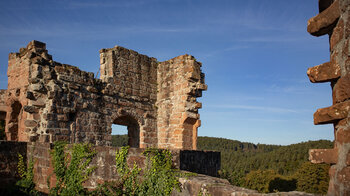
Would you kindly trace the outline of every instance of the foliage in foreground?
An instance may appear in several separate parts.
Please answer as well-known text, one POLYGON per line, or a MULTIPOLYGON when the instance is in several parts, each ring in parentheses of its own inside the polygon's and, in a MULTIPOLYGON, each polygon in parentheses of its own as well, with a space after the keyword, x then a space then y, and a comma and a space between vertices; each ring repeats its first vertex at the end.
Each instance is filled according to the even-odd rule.
POLYGON ((149 163, 141 176, 141 169, 134 163, 132 168, 130 169, 127 163, 127 156, 129 147, 121 147, 116 153, 116 163, 117 171, 119 176, 119 180, 114 182, 107 182, 99 186, 92 194, 95 195, 154 195, 170 195, 174 188, 179 189, 178 173, 172 168, 172 158, 171 154, 168 150, 146 149, 144 155, 148 158, 147 163, 149 163))
POLYGON ((38 195, 38 193, 35 189, 34 176, 34 163, 32 159, 29 160, 28 167, 26 165, 23 156, 20 154, 18 154, 18 158, 19 160, 17 168, 18 168, 18 173, 21 178, 19 181, 17 181, 16 185, 19 190, 18 190, 21 194, 26 195, 38 195))
POLYGON ((49 180, 48 178, 48 183, 50 190, 50 195, 86 195, 88 194, 87 190, 83 186, 83 182, 87 180, 88 177, 92 172, 95 168, 93 167, 88 167, 91 162, 95 152, 90 144, 75 144, 70 148, 66 148, 67 143, 63 142, 55 142, 53 151, 51 152, 53 160, 54 168, 54 172, 56 176, 57 180, 55 187, 50 188, 49 180))

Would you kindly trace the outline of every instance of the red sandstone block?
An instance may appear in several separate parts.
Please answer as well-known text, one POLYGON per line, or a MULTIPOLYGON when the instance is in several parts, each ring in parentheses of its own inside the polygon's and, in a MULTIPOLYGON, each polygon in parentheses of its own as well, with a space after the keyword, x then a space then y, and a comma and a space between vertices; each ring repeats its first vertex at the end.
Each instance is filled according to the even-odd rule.
POLYGON ((342 169, 337 171, 336 175, 336 179, 338 180, 339 185, 341 185, 345 187, 346 187, 348 193, 350 193, 350 188, 349 190, 350 184, 350 167, 348 166, 342 169))
POLYGON ((350 110, 350 100, 345 102, 336 104, 330 107, 318 109, 314 114, 314 123, 315 125, 322 124, 327 124, 336 122, 347 117, 350 110))
POLYGON ((341 19, 340 19, 337 24, 336 26, 333 30, 332 34, 330 38, 330 49, 332 52, 334 48, 339 42, 339 41, 343 39, 344 25, 344 21, 341 19))
POLYGON ((309 152, 309 160, 313 163, 325 163, 332 164, 337 163, 338 155, 338 150, 336 149, 310 149, 309 152))
POLYGON ((348 128, 339 128, 336 132, 335 140, 341 144, 348 143, 350 143, 350 127, 346 127, 348 128))
POLYGON ((340 17, 339 0, 337 0, 330 6, 327 9, 320 13, 316 16, 308 20, 307 31, 311 34, 315 36, 321 36, 328 33, 332 30, 332 24, 340 17))
POLYGON ((338 103, 346 100, 350 98, 350 74, 348 74, 340 78, 334 86, 333 89, 333 101, 336 103, 338 103))
POLYGON ((328 82, 336 79, 340 77, 340 73, 341 74, 339 65, 333 62, 329 62, 316 66, 312 67, 307 70, 307 74, 311 82, 316 83, 324 82, 328 82))

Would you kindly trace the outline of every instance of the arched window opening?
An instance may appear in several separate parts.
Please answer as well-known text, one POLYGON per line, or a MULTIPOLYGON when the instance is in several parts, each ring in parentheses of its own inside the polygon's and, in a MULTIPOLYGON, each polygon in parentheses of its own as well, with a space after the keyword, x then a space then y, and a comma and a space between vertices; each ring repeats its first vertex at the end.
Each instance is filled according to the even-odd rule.
POLYGON ((120 125, 114 124, 112 126, 112 146, 118 147, 127 146, 128 146, 128 133, 127 126, 120 125))
POLYGON ((19 122, 19 118, 22 107, 22 105, 17 101, 15 101, 11 106, 11 111, 10 118, 8 124, 8 131, 10 135, 10 139, 13 141, 17 141, 18 139, 18 134, 19 122))
POLYGON ((138 148, 139 148, 140 144, 140 130, 138 122, 133 118, 129 116, 123 116, 114 120, 112 127, 112 135, 116 133, 116 134, 121 135, 119 134, 127 133, 127 135, 121 136, 112 136, 112 145, 113 143, 113 139, 118 139, 123 141, 115 141, 114 144, 118 144, 118 146, 125 145, 125 144, 131 147, 138 148))

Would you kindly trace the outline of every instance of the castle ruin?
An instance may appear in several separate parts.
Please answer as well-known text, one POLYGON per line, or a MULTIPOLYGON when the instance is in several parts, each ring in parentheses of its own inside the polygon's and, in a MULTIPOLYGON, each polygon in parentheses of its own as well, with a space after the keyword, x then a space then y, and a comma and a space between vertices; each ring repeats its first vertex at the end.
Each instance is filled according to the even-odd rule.
POLYGON ((26 48, 21 48, 19 52, 10 54, 8 64, 8 89, 0 91, 0 118, 6 120, 6 134, 7 140, 16 141, 38 141, 43 142, 66 141, 70 143, 87 142, 100 146, 104 145, 111 146, 111 138, 112 124, 128 126, 129 146, 142 148, 151 147, 178 149, 196 149, 197 137, 197 130, 200 125, 198 110, 202 105, 195 99, 202 96, 202 91, 207 89, 204 80, 204 75, 201 71, 201 64, 193 56, 183 55, 164 62, 159 62, 154 58, 149 57, 119 46, 113 48, 100 50, 100 79, 95 78, 93 73, 82 71, 76 67, 55 62, 49 54, 44 43, 37 41, 31 41, 26 48))

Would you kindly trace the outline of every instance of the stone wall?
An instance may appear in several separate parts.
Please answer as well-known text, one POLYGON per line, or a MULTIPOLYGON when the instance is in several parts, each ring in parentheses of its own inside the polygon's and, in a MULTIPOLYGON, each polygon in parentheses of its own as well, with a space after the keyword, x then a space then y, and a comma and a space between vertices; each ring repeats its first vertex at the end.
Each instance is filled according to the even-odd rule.
POLYGON ((330 51, 330 61, 325 63, 308 69, 307 73, 311 82, 317 83, 324 82, 330 82, 332 88, 333 102, 332 106, 325 108, 318 109, 314 115, 314 124, 333 124, 334 128, 335 140, 333 149, 314 149, 309 152, 311 162, 316 163, 327 163, 332 164, 329 172, 330 176, 330 180, 328 192, 329 195, 350 195, 350 105, 350 52, 349 48, 350 24, 350 0, 319 0, 319 7, 320 13, 308 21, 308 32, 315 36, 329 35, 330 51))
POLYGON ((157 89, 157 80, 156 76, 158 63, 156 59, 145 56, 119 46, 113 48, 100 50, 100 60, 101 66, 100 70, 101 74, 100 78, 107 83, 107 85, 102 93, 109 95, 110 100, 114 99, 117 103, 112 103, 106 98, 106 107, 111 109, 110 114, 112 117, 106 126, 110 127, 112 123, 128 126, 128 130, 129 138, 140 138, 136 141, 129 141, 133 143, 132 147, 157 147, 157 125, 156 127, 157 110, 155 106, 157 89), (123 118, 124 113, 138 122, 133 123, 123 118), (138 123, 136 127, 131 125, 138 123))
POLYGON ((85 72, 73 66, 55 62, 47 52, 45 44, 37 41, 31 41, 26 48, 21 48, 19 53, 11 53, 9 59, 8 78, 8 89, 5 96, 7 109, 6 126, 7 140, 51 142, 62 140, 72 143, 79 142, 88 142, 98 145, 111 145, 111 124, 123 125, 128 127, 129 144, 132 147, 153 147, 177 149, 196 149, 197 129, 200 125, 198 110, 201 106, 196 100, 206 88, 204 81, 204 76, 200 68, 201 64, 191 56, 183 55, 160 64, 155 58, 151 58, 128 49, 118 46, 100 51, 101 73, 100 79, 95 78, 93 73, 85 72))
POLYGON ((6 90, 0 89, 0 120, 4 120, 6 119, 6 115, 7 107, 5 101, 6 90))
POLYGON ((17 167, 18 163, 18 154, 22 155, 24 159, 25 162, 26 160, 27 148, 27 143, 25 142, 2 141, 1 141, 0 142, 0 190, 5 189, 15 184, 15 183, 19 178, 17 167))
MULTIPOLYGON (((173 157, 173 168, 194 172, 198 172, 203 174, 216 176, 218 171, 220 168, 220 152, 202 151, 186 151, 174 149, 171 153, 173 157), (210 163, 204 166, 203 163, 210 163)), ((56 180, 53 170, 53 167, 50 152, 54 146, 50 143, 30 142, 28 144, 27 156, 33 158, 34 164, 34 181, 36 184, 36 189, 42 192, 48 193, 49 190, 47 182, 49 178, 50 185, 55 186, 56 180)), ((97 185, 107 181, 117 180, 118 177, 115 166, 115 154, 118 149, 119 148, 106 146, 98 146, 94 147, 96 154, 91 163, 91 166, 95 166, 97 167, 83 186, 89 189, 94 189, 97 185)), ((130 148, 127 159, 128 164, 131 168, 135 162, 140 168, 145 168, 147 164, 147 159, 142 153, 146 150, 141 148, 130 148)), ((0 144, 0 150, 5 145, 4 149, 9 149, 5 146, 12 146, 14 142, 4 142, 0 144)), ((17 162, 13 162, 14 164, 11 163, 11 166, 16 166, 17 162)), ((13 168, 13 172, 17 170, 13 168)), ((25 150, 24 155, 27 154, 25 150)))
POLYGON ((197 141, 197 129, 200 125, 198 110, 202 105, 196 101, 196 97, 201 97, 202 91, 207 89, 207 87, 204 83, 204 75, 200 69, 201 65, 193 56, 187 55, 183 55, 164 62, 160 63, 158 67, 158 90, 156 107, 158 107, 158 116, 157 120, 159 148, 196 149, 197 141))

